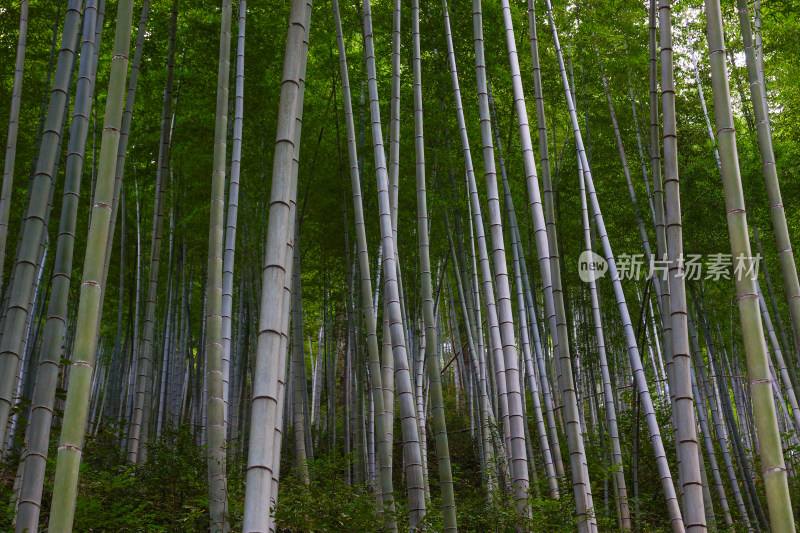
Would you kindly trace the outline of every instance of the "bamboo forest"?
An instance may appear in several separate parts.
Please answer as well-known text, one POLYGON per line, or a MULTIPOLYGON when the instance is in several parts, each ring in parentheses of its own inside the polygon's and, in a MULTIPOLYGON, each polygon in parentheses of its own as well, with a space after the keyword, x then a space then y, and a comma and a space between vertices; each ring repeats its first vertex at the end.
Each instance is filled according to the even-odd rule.
POLYGON ((795 532, 800 515, 800 281, 792 243, 800 240, 800 9, 799 0, 418 0, 0 0, 0 142, 5 142, 0 209, 0 532, 557 532, 795 532))

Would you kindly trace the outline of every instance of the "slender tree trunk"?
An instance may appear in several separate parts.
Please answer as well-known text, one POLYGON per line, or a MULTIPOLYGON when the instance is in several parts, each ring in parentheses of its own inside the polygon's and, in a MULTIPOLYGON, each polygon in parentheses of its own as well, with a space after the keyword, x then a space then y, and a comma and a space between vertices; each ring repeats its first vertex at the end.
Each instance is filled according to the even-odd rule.
POLYGON ((45 221, 49 218, 51 190, 56 177, 53 171, 60 151, 61 135, 66 116, 66 109, 81 17, 81 0, 70 0, 67 8, 53 86, 47 108, 47 118, 41 142, 30 191, 30 201, 22 227, 16 259, 12 274, 13 284, 7 292, 8 300, 0 340, 0 455, 4 455, 9 416, 13 405, 16 380, 22 357, 26 328, 31 311, 31 291, 36 281, 40 245, 47 232, 45 221))
POLYGON ((235 96, 233 126, 233 139, 228 198, 223 264, 222 295, 222 362, 223 398, 225 413, 225 425, 227 429, 230 418, 230 389, 232 358, 232 329, 234 273, 239 197, 239 183, 241 163, 244 84, 244 63, 246 12, 246 0, 239 0, 238 9, 238 25, 235 96))
POLYGON ((415 528, 420 524, 425 514, 424 480, 416 414, 410 377, 397 273, 398 269, 395 241, 393 234, 389 188, 389 176, 387 172, 381 127, 372 26, 372 18, 369 0, 364 1, 364 22, 365 48, 376 173, 377 177, 378 203, 383 253, 384 293, 393 353, 402 431, 404 463, 409 501, 410 527, 415 528))
POLYGON ((228 519, 225 435, 224 357, 222 344, 223 310, 222 300, 223 290, 224 211, 225 207, 225 169, 227 149, 226 138, 228 118, 232 1, 222 0, 218 69, 213 168, 211 184, 211 197, 207 283, 206 338, 207 383, 208 395, 207 399, 208 471, 211 529, 212 533, 227 532, 229 528, 228 519))
MULTIPOLYGON (((773 397, 763 328, 758 306, 756 280, 747 275, 739 275, 736 284, 742 332, 759 444, 759 450, 772 528, 776 531, 795 532, 791 501, 788 490, 787 473, 781 446, 773 397)), ((731 109, 727 71, 725 61, 723 29, 719 0, 706 0, 705 4, 718 142, 720 151, 725 199, 732 256, 750 266, 754 260, 751 253, 746 212, 743 197, 736 142, 736 136, 731 109)))
POLYGON ((4 263, 6 252, 6 246, 8 234, 8 226, 16 156, 17 138, 22 94, 23 74, 25 61, 29 0, 21 0, 20 7, 20 21, 13 84, 11 96, 11 106, 4 166, 2 188, 0 195, 0 294, 2 294, 2 288, 4 273, 4 263))
POLYGON ((795 352, 800 354, 800 286, 780 188, 774 154, 765 86, 763 82, 763 74, 759 74, 759 64, 754 46, 748 6, 746 1, 737 0, 737 5, 746 61, 751 100, 754 110, 759 149, 770 209, 770 215, 778 249, 780 263, 795 341, 795 352))
POLYGON ((677 532, 684 530, 683 522, 656 417, 641 361, 636 338, 608 236, 595 189, 587 155, 583 145, 583 141, 567 76, 549 1, 547 1, 548 13, 555 43, 564 90, 571 119, 571 125, 575 136, 578 154, 588 196, 601 241, 623 327, 629 364, 633 372, 637 391, 646 419, 651 442, 654 448, 658 471, 673 530, 677 532))
MULTIPOLYGON (((782 380, 791 409, 794 422, 794 431, 800 430, 800 407, 794 391, 781 348, 776 335, 774 331, 772 321, 761 290, 760 283, 757 283, 758 295, 761 313, 770 343, 774 352, 780 378, 782 380)), ((782 399, 782 392, 780 396, 782 399)))
POLYGON ((699 453, 691 379, 691 360, 688 333, 682 224, 678 163, 677 132, 673 62, 673 46, 671 16, 671 0, 659 0, 659 21, 661 56, 661 76, 664 160, 664 198, 666 209, 666 225, 668 272, 673 368, 670 384, 670 392, 674 395, 673 414, 675 422, 679 478, 682 488, 683 517, 686 530, 693 533, 707 531, 702 492, 703 483, 700 476, 699 453))
MULTIPOLYGON (((612 464, 614 468, 614 484, 617 496, 620 530, 631 530, 631 520, 627 497, 627 493, 617 421, 616 402, 612 387, 607 357, 604 331, 596 282, 593 278, 589 278, 589 286, 591 306, 597 346, 606 419, 611 446, 612 464)), ((579 177, 584 230, 584 245, 586 250, 592 252, 592 243, 590 222, 582 171, 579 177)))
MULTIPOLYGON (((539 389, 533 365, 530 349, 528 314, 525 298, 528 291, 523 290, 523 278, 527 280, 527 270, 524 264, 524 254, 522 249, 521 240, 505 165, 491 86, 489 83, 488 88, 488 101, 490 108, 504 191, 504 203, 511 229, 514 269, 518 303, 518 316, 520 328, 520 342, 524 355, 525 373, 527 374, 541 450, 544 460, 550 494, 554 498, 559 498, 558 483, 552 458, 552 454, 542 415, 539 389)), ((537 329, 535 336, 535 351, 539 357, 541 350, 537 329)), ((531 464, 531 470, 535 473, 535 467, 531 464)))
POLYGON ((268 228, 261 294, 257 350, 252 380, 252 400, 243 530, 247 532, 266 532, 269 526, 272 491, 275 428, 278 412, 278 376, 284 369, 278 367, 286 277, 285 265, 289 246, 291 205, 296 200, 296 184, 293 179, 297 121, 303 94, 311 10, 310 0, 292 0, 289 18, 279 111, 279 127, 276 137, 268 228))
POLYGON ((132 20, 133 1, 123 0, 118 5, 116 29, 104 123, 97 183, 85 258, 76 326, 76 335, 64 414, 64 419, 57 460, 49 526, 49 532, 67 532, 72 530, 82 449, 88 414, 90 386, 94 367, 100 321, 99 308, 103 292, 101 284, 104 266, 101 260, 105 254, 111 215, 111 204, 113 199, 115 160, 118 149, 124 101, 132 20))
MULTIPOLYGON (((523 397, 520 390, 519 372, 507 265, 494 155, 493 137, 485 70, 482 20, 480 0, 473 0, 473 32, 475 44, 479 113, 488 203, 488 211, 493 253, 494 280, 497 293, 497 310, 503 359, 495 358, 497 368, 503 367, 507 394, 507 410, 502 413, 508 436, 511 472, 518 509, 525 516, 531 515, 528 501, 529 477, 522 405, 523 397)), ((509 12, 505 19, 509 57, 512 63, 512 76, 519 76, 519 70, 509 12)), ((503 3, 506 15, 508 6, 503 3)))
POLYGON ((300 261, 299 232, 296 228, 293 258, 293 278, 294 292, 292 300, 292 338, 293 342, 292 349, 293 381, 293 413, 292 424, 294 436, 295 453, 299 475, 302 483, 309 484, 309 475, 305 443, 305 423, 307 398, 303 384, 306 380, 305 356, 303 349, 303 324, 302 287, 300 261))
MULTIPOLYGON (((431 399, 435 440, 441 491, 444 531, 457 531, 456 510, 443 396, 439 349, 439 339, 435 317, 429 248, 429 223, 428 219, 423 126, 423 106, 419 16, 419 0, 412 0, 413 71, 416 176, 417 198, 417 231, 420 263, 422 308, 425 342, 424 347, 431 399)), ((420 418, 420 425, 424 425, 424 408, 420 418)))
POLYGON ((17 532, 37 530, 53 412, 61 355, 61 347, 66 325, 80 190, 89 118, 93 101, 91 97, 97 66, 94 54, 97 22, 102 27, 102 21, 94 1, 89 1, 85 8, 81 57, 76 92, 76 101, 71 128, 57 248, 53 276, 52 287, 33 397, 31 415, 28 426, 27 443, 24 459, 25 467, 22 482, 16 526, 17 532))
MULTIPOLYGON (((174 62, 175 36, 177 25, 177 4, 173 3, 171 18, 171 32, 168 46, 167 73, 162 114, 158 164, 155 193, 150 261, 142 338, 140 345, 141 352, 138 356, 134 406, 130 426, 128 444, 128 459, 132 462, 143 463, 146 459, 150 416, 152 408, 151 401, 153 386, 153 359, 155 331, 155 310, 158 286, 164 213, 166 201, 167 182, 170 174, 170 151, 171 147, 170 124, 172 116, 172 93, 174 62)), ((121 181, 124 169, 124 164, 117 155, 117 181, 121 181)))

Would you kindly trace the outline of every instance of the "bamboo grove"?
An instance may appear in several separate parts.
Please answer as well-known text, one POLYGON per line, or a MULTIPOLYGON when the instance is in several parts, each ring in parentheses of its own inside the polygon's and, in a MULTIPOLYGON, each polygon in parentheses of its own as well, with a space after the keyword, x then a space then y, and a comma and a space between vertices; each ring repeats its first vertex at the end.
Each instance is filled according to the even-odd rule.
POLYGON ((186 0, 12 0, 0 7, 1 107, 9 113, 0 207, 0 531, 458 531, 794 531, 800 495, 800 284, 791 242, 800 236, 798 173, 800 22, 791 2, 780 0, 664 0, 596 2, 441 0, 222 1, 219 7, 186 0))

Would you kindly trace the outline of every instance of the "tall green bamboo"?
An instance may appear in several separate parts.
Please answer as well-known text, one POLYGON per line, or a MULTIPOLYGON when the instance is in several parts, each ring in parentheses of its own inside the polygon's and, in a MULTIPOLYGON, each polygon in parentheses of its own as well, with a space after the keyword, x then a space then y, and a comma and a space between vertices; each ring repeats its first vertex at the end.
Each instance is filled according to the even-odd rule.
MULTIPOLYGON (((788 487, 786 466, 784 461, 771 386, 771 379, 757 293, 756 280, 747 275, 741 275, 735 280, 751 395, 755 417, 759 451, 772 530, 784 532, 794 532, 795 527, 788 487)), ((731 108, 721 10, 719 0, 706 0, 705 5, 715 113, 731 251, 734 260, 742 260, 749 266, 754 260, 751 256, 747 219, 739 167, 735 128, 731 108)))
POLYGON ((64 413, 64 420, 58 452, 49 527, 51 533, 72 531, 82 449, 88 414, 90 390, 94 368, 100 319, 98 312, 102 292, 103 259, 107 242, 114 186, 115 168, 124 104, 132 21, 133 0, 121 0, 118 5, 113 53, 106 106, 98 172, 85 258, 76 325, 76 334, 64 413))
MULTIPOLYGON (((507 409, 502 414, 509 444, 511 474, 518 508, 523 515, 530 515, 530 506, 528 502, 529 477, 522 402, 524 398, 521 393, 511 297, 506 256, 494 154, 493 137, 487 86, 483 39, 483 26, 480 0, 473 0, 473 33, 482 146, 487 195, 487 207, 492 247, 492 262, 497 302, 497 315, 503 359, 495 359, 496 369, 504 368, 507 409)), ((510 17, 507 22, 506 31, 510 30, 510 17)), ((498 380, 498 388, 502 390, 501 384, 498 380)), ((513 56, 510 48, 509 57, 513 56)))
MULTIPOLYGON (((471 364, 474 386, 479 399, 476 403, 479 415, 479 423, 480 435, 479 444, 481 464, 484 479, 490 492, 493 488, 496 476, 492 468, 493 448, 494 450, 490 427, 494 422, 495 418, 490 405, 485 372, 481 372, 481 364, 473 336, 474 328, 471 323, 472 313, 467 307, 464 284, 451 231, 449 225, 449 218, 445 212, 445 223, 451 254, 451 261, 463 318, 465 323, 465 331, 467 339, 467 349, 471 364)), ((449 20, 445 11, 445 24, 448 29, 449 20)))
MULTIPOLYGON (((147 454, 146 447, 148 438, 153 382, 153 348, 155 333, 155 311, 158 286, 163 225, 167 186, 170 173, 170 164, 173 72, 174 67, 175 34, 177 23, 177 12, 173 6, 167 62, 167 77, 164 92, 155 194, 150 259, 141 347, 141 353, 137 355, 137 376, 135 388, 135 400, 129 432, 128 447, 128 461, 143 463, 146 459, 147 454)), ((118 156, 117 165, 117 177, 123 176, 118 156)))
MULTIPOLYGON (((781 347, 774 330, 771 318, 759 283, 757 283, 758 294, 761 313, 767 333, 776 361, 778 373, 786 391, 786 394, 794 423, 795 429, 800 428, 800 408, 789 374, 781 347)), ((775 383, 775 385, 780 392, 779 383, 775 383)), ((783 392, 778 396, 782 397, 783 392)))
POLYGON ((644 373, 636 337, 618 272, 615 259, 608 236, 603 218, 581 132, 559 42, 557 31, 552 13, 551 2, 546 0, 548 15, 553 35, 563 86, 579 159, 591 209, 593 213, 601 242, 622 323, 627 355, 637 391, 638 399, 645 414, 651 443, 653 447, 665 501, 670 518, 673 531, 677 532, 685 530, 663 444, 648 385, 644 373))
POLYGON ((29 0, 21 0, 20 6, 20 20, 15 64, 14 77, 11 96, 11 105, 4 165, 2 188, 0 192, 0 294, 2 294, 5 255, 8 232, 8 224, 16 158, 17 134, 18 134, 22 92, 23 75, 25 60, 28 23, 28 14, 29 0))
POLYGON ((37 530, 49 443, 58 375, 60 367, 62 341, 65 332, 68 310, 68 298, 72 275, 72 267, 80 190, 89 120, 93 101, 92 95, 96 77, 97 57, 94 53, 96 46, 96 28, 102 30, 102 20, 94 0, 88 0, 85 7, 82 42, 74 111, 71 125, 58 239, 52 281, 52 291, 48 306, 36 384, 34 388, 24 461, 24 470, 20 494, 16 528, 18 532, 37 530))
POLYGON ((307 405, 307 398, 303 384, 307 380, 303 342, 303 324, 302 287, 299 246, 299 232, 296 226, 295 233, 293 255, 293 285, 292 306, 292 363, 293 395, 292 418, 291 422, 294 436, 294 448, 296 460, 296 465, 300 480, 307 485, 310 481, 305 442, 305 421, 308 416, 307 405))
POLYGON ((433 416, 434 434, 440 481, 444 531, 457 531, 456 509, 444 404, 439 349, 439 339, 434 311, 434 304, 429 247, 429 226, 427 204, 423 118, 423 106, 419 14, 419 0, 412 0, 413 70, 415 143, 417 202, 417 230, 420 266, 422 310, 424 330, 426 364, 429 382, 430 405, 433 416))
POLYGON ((218 71, 213 166, 211 185, 211 196, 207 282, 206 333, 207 410, 208 456, 208 471, 211 529, 212 533, 228 532, 227 490, 225 438, 225 403, 223 387, 222 313, 225 188, 227 146, 226 139, 228 116, 232 0, 222 0, 218 71))
MULTIPOLYGON (((119 147, 117 155, 114 196, 112 204, 112 214, 110 223, 109 238, 106 248, 106 254, 104 263, 103 286, 105 287, 110 266, 116 223, 118 217, 120 201, 123 193, 123 184, 126 158, 132 120, 143 46, 149 14, 149 0, 143 0, 141 14, 138 25, 136 45, 127 90, 126 106, 123 115, 122 126, 119 147)), ((173 0, 171 11, 170 26, 170 39, 174 41, 177 28, 177 11, 178 5, 177 1, 173 0)), ((102 303, 100 311, 102 314, 102 303)))
POLYGON ((17 256, 12 273, 13 283, 6 292, 8 300, 5 317, 2 321, 2 336, 0 340, 0 456, 5 452, 9 416, 14 402, 18 371, 21 361, 32 302, 30 296, 37 279, 37 268, 40 246, 46 234, 46 223, 50 210, 51 190, 56 177, 53 172, 59 153, 62 131, 66 115, 67 96, 70 89, 70 79, 78 40, 81 17, 81 0, 70 0, 67 8, 53 84, 47 108, 47 116, 30 191, 30 201, 23 221, 17 256))
POLYGON ((246 12, 246 0, 238 0, 238 32, 237 41, 235 98, 234 109, 232 154, 230 170, 230 181, 228 189, 228 196, 223 264, 222 295, 222 378, 225 426, 227 428, 230 417, 229 413, 232 354, 231 344, 232 330, 234 271, 237 231, 242 142, 243 103, 244 97, 244 59, 246 12))
POLYGON ((415 528, 420 524, 425 514, 424 480, 418 427, 410 376, 404 325, 398 283, 398 266, 391 212, 389 175, 387 171, 380 115, 372 25, 372 16, 369 0, 364 1, 364 32, 365 50, 375 164, 383 255, 384 299, 387 305, 389 328, 394 359, 395 375, 403 441, 404 468, 406 477, 409 503, 410 527, 415 528))
MULTIPOLYGON (((281 453, 283 441, 284 416, 286 404, 286 381, 289 340, 289 323, 291 312, 293 294, 292 277, 287 275, 284 279, 284 285, 280 323, 280 340, 275 368, 279 369, 275 393, 276 409, 274 418, 271 493, 271 505, 268 521, 270 533, 275 533, 275 519, 273 510, 278 501, 281 460, 281 453)), ((283 272, 292 272, 295 246, 295 236, 299 236, 301 212, 297 211, 297 193, 305 92, 305 78, 307 67, 307 54, 304 54, 300 65, 299 88, 296 109, 294 137, 294 152, 291 169, 289 187, 294 193, 289 202, 289 223, 287 229, 287 248, 283 272)), ((328 426, 334 428, 329 434, 331 446, 335 445, 335 416, 330 412, 335 410, 334 395, 328 394, 328 411, 326 419, 328 426)), ((306 4, 305 25, 306 31, 303 37, 302 47, 308 51, 310 26, 311 6, 306 4)), ((335 380, 335 357, 332 365, 328 365, 330 360, 326 361, 328 379, 335 380)), ((323 336, 320 345, 320 353, 326 349, 327 338, 323 336)), ((330 391, 335 388, 329 380, 326 387, 330 391)), ((323 325, 327 318, 323 314, 323 325)))
MULTIPOLYGON (((474 175, 474 170, 464 114, 459 83, 448 10, 446 0, 443 0, 443 8, 445 32, 448 48, 448 65, 450 71, 466 176, 466 182, 471 211, 470 224, 470 241, 472 248, 472 261, 471 268, 472 280, 468 282, 464 292, 471 291, 473 296, 466 302, 472 302, 474 306, 468 313, 474 313, 470 318, 471 323, 474 317, 475 336, 479 339, 476 351, 478 366, 476 374, 486 392, 485 424, 497 418, 492 411, 492 401, 495 397, 491 388, 490 370, 485 363, 483 341, 483 325, 480 313, 480 297, 476 256, 480 256, 482 282, 487 312, 487 328, 491 342, 491 350, 501 351, 502 347, 497 320, 486 241, 481 210, 474 175), (474 242, 478 240, 478 254, 474 254, 474 242), (473 226, 473 219, 478 222, 473 226)), ((494 439, 491 433, 491 429, 487 426, 485 435, 484 454, 491 454, 491 447, 495 452, 495 457, 487 456, 485 466, 488 466, 493 459, 502 464, 502 460, 506 455, 507 439, 494 439)), ((501 415, 505 411, 498 398, 494 403, 495 411, 501 415)), ((495 357, 495 361, 503 361, 502 354, 495 357)), ((486 487, 494 487, 494 480, 490 480, 486 487)), ((499 385, 505 385, 505 380, 499 380, 499 385)))
POLYGON ((683 262, 683 241, 679 175, 673 63, 673 46, 671 16, 671 0, 659 0, 659 17, 663 135, 664 198, 667 245, 668 275, 673 367, 669 389, 674 396, 673 413, 683 508, 684 525, 687 531, 700 533, 707 530, 702 491, 703 484, 700 475, 699 452, 691 377, 691 357, 689 345, 685 280, 686 273, 683 262))
MULTIPOLYGON (((533 224, 545 298, 545 304, 560 377, 558 382, 562 398, 564 423, 567 435, 579 528, 591 531, 597 528, 594 516, 593 501, 584 445, 579 416, 576 392, 569 347, 569 339, 561 281, 560 266, 552 207, 543 206, 533 153, 530 129, 514 39, 508 2, 503 1, 503 15, 506 31, 506 40, 512 71, 512 80, 518 128, 521 138, 528 193, 528 201, 533 224)), ((556 47, 559 51, 555 26, 552 20, 551 8, 548 1, 547 8, 556 47)))
MULTIPOLYGON (((530 43, 533 73, 540 161, 544 200, 545 224, 548 232, 548 246, 554 240, 553 246, 557 246, 556 238, 553 194, 545 110, 542 90, 540 65, 538 47, 538 36, 534 0, 528 0, 529 39, 530 43)), ((548 427, 548 436, 557 476, 564 476, 564 469, 560 446, 559 437, 552 405, 552 396, 546 374, 542 372, 544 365, 539 332, 535 312, 533 306, 534 302, 528 277, 525 273, 522 280, 526 285, 526 294, 528 309, 528 316, 532 323, 531 331, 534 339, 534 348, 538 347, 537 353, 544 404, 548 427)), ((520 254, 521 270, 527 272, 524 254, 520 254)))
MULTIPOLYGON (((605 337, 596 280, 589 278, 589 287, 592 315, 596 338, 606 421, 609 437, 611 441, 611 456, 614 469, 614 484, 617 495, 618 515, 618 521, 620 529, 626 531, 631 529, 631 518, 628 502, 624 468, 618 430, 616 401, 611 381, 606 348, 605 337)), ((584 231, 584 248, 592 253, 593 249, 589 212, 587 204, 585 183, 582 171, 579 171, 579 183, 584 231)))
POLYGON ((281 341, 284 296, 287 273, 285 269, 288 251, 291 205, 296 199, 296 185, 292 178, 296 143, 295 132, 303 88, 300 81, 303 77, 308 49, 307 35, 311 13, 311 0, 293 0, 291 4, 284 62, 273 166, 272 188, 269 209, 269 223, 265 250, 258 333, 258 342, 252 381, 251 419, 249 441, 243 528, 243 532, 267 532, 269 525, 269 512, 271 505, 274 450, 274 429, 276 421, 278 377, 276 371, 281 341))
MULTIPOLYGON (((665 211, 662 174, 662 165, 659 120, 658 77, 658 53, 657 0, 650 0, 649 11, 649 65, 650 107, 650 162, 653 184, 653 197, 656 240, 656 258, 664 260, 667 256, 667 242, 665 224, 665 211)), ((660 296, 657 301, 661 317, 663 341, 662 345, 665 355, 668 384, 672 382, 672 332, 669 291, 669 283, 662 277, 654 281, 661 285, 660 296)), ((674 393, 670 388, 670 401, 674 403, 674 393)))
MULTIPOLYGON (((528 314, 529 310, 526 299, 530 294, 530 289, 518 225, 505 164, 491 85, 490 81, 487 85, 489 103, 504 192, 503 204, 511 230, 512 249, 519 321, 520 341, 534 412, 534 416, 546 473, 551 498, 559 498, 558 482, 547 433, 542 414, 538 383, 530 348, 530 341, 528 314)), ((538 326, 534 326, 530 330, 534 332, 534 349, 537 353, 537 360, 541 355, 541 345, 538 333, 538 326)), ((534 313, 531 305, 530 311, 534 313)))
POLYGON ((375 444, 377 448, 379 475, 379 484, 376 490, 379 497, 379 505, 387 510, 387 530, 397 530, 393 515, 394 509, 392 478, 392 468, 390 450, 392 444, 388 437, 382 382, 380 352, 377 335, 377 309, 372 298, 373 293, 361 190, 360 167, 355 134, 346 50, 337 0, 332 0, 332 5, 336 30, 347 139, 348 155, 353 201, 360 281, 366 336, 370 391, 375 411, 374 420, 375 444))
POLYGON ((759 71, 753 40, 749 10, 746 0, 736 0, 744 48, 751 99, 754 111, 759 150, 770 209, 770 215, 779 255, 781 270, 783 277, 785 293, 787 299, 795 342, 795 352, 800 355, 800 286, 781 193, 774 153, 767 101, 766 90, 763 83, 763 78, 759 71))

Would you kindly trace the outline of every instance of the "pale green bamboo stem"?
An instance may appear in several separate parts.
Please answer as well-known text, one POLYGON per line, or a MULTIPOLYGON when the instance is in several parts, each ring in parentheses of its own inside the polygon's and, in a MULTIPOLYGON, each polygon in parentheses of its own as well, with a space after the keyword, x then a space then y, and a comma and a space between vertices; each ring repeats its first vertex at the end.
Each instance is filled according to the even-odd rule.
POLYGON ((800 354, 800 286, 779 183, 774 153, 766 94, 762 76, 759 72, 754 46, 748 6, 746 1, 737 0, 737 5, 744 48, 751 99, 754 111, 759 150, 770 209, 770 215, 779 255, 779 259, 795 342, 795 352, 800 354))
POLYGON ((238 216, 239 186, 241 163, 244 86, 244 56, 245 48, 246 0, 238 0, 238 27, 236 65, 236 74, 232 152, 228 196, 223 263, 222 294, 222 378, 225 425, 227 429, 230 418, 229 409, 230 379, 232 360, 232 330, 234 271, 238 216))
MULTIPOLYGON (((444 531, 457 531, 456 510, 442 387, 438 334, 434 312, 434 305, 429 248, 429 225, 427 207, 423 121, 423 105, 419 16, 419 0, 412 0, 413 72, 416 175, 417 199, 417 229, 419 252, 421 283, 421 293, 424 330, 426 364, 429 382, 430 402, 433 418, 435 441, 441 492, 444 531)), ((420 425, 425 424, 420 419, 420 425)))
POLYGON ((41 243, 46 233, 45 220, 49 217, 51 191, 55 178, 53 172, 58 156, 62 130, 66 116, 66 106, 78 37, 81 15, 81 0, 70 0, 67 8, 53 84, 47 109, 47 117, 38 155, 35 174, 31 184, 30 201, 22 227, 17 256, 12 273, 13 282, 7 291, 8 302, 5 316, 2 322, 2 336, 0 340, 0 456, 4 453, 9 419, 16 387, 16 379, 21 360, 26 330, 32 302, 30 296, 32 288, 36 282, 37 266, 41 243))
MULTIPOLYGON (((787 474, 779 435, 764 336, 757 295, 756 281, 744 274, 736 280, 736 285, 743 338, 757 431, 762 470, 772 528, 776 531, 793 532, 795 527, 788 487, 787 474)), ((735 128, 731 109, 721 10, 719 0, 705 0, 715 114, 725 196, 726 211, 732 255, 748 264, 752 263, 749 235, 739 167, 735 128)))
MULTIPOLYGON (((483 47, 483 27, 480 0, 473 0, 473 29, 480 123, 487 196, 487 209, 492 248, 492 262, 495 286, 502 358, 496 358, 496 370, 502 369, 505 382, 507 411, 502 411, 509 447, 511 474, 518 509, 525 517, 531 513, 528 501, 529 477, 522 405, 524 398, 521 392, 509 278, 506 256, 494 154, 493 137, 486 80, 486 71, 483 47)), ((516 49, 509 46, 509 57, 516 61, 516 49)), ((509 16, 505 30, 513 32, 509 16)), ((512 76, 516 73, 512 64, 512 76)), ((516 66, 519 75, 518 62, 516 66)))
MULTIPOLYGON (((632 525, 628 501, 617 421, 616 402, 611 382, 607 358, 604 330, 596 281, 590 277, 589 287, 593 321, 597 345, 606 420, 611 446, 612 464, 615 469, 614 474, 614 485, 617 493, 618 517, 621 530, 630 530, 632 525)), ((592 241, 584 179, 580 172, 579 183, 584 231, 584 244, 585 250, 592 251, 592 241)))
MULTIPOLYGON (((171 33, 168 46, 167 72, 162 113, 158 163, 154 204, 152 235, 150 255, 150 266, 148 276, 142 339, 140 346, 141 352, 138 356, 135 401, 130 425, 128 445, 128 461, 142 463, 146 460, 153 381, 153 347, 155 335, 155 310, 159 275, 164 213, 166 201, 167 182, 170 176, 170 123, 172 116, 172 93, 174 62, 175 36, 177 13, 173 7, 171 18, 171 33)), ((118 153, 116 164, 117 183, 121 184, 125 162, 120 161, 118 153)))
POLYGON ((274 429, 277 415, 278 383, 277 367, 282 338, 281 334, 286 276, 285 265, 288 252, 291 206, 296 197, 296 184, 292 180, 295 152, 297 119, 303 88, 304 70, 308 51, 307 38, 311 13, 311 0, 293 0, 291 4, 284 62, 273 167, 272 187, 269 210, 269 221, 263 271, 257 349, 252 381, 251 417, 244 511, 243 531, 264 533, 269 529, 274 455, 274 429))
POLYGON ((646 418, 650 440, 653 447, 665 501, 670 518, 673 531, 678 532, 683 531, 684 527, 674 487, 648 385, 646 381, 635 334, 617 269, 615 259, 603 218, 583 140, 558 38, 550 1, 547 0, 548 15, 556 48, 563 88, 566 98, 581 169, 593 215, 596 223, 614 292, 623 327, 627 355, 634 378, 638 396, 646 418))
POLYGON ((229 530, 228 518, 225 437, 225 402, 223 391, 222 303, 225 191, 225 170, 227 150, 226 140, 228 117, 232 1, 222 0, 216 104, 213 167, 211 183, 211 199, 207 277, 206 340, 207 423, 206 427, 208 446, 209 515, 212 533, 223 533, 229 530))
POLYGON ((68 296, 71 280, 76 225, 85 147, 92 104, 91 96, 96 73, 96 26, 98 22, 102 29, 102 19, 95 2, 89 1, 85 8, 81 57, 76 92, 76 101, 71 128, 57 248, 52 281, 52 293, 50 297, 33 397, 27 436, 27 444, 23 461, 25 465, 20 494, 16 530, 20 532, 37 530, 49 443, 62 343, 68 310, 68 296))
MULTIPOLYGON (((392 443, 387 432, 381 369, 380 352, 377 335, 377 311, 372 298, 373 291, 370 270, 361 188, 359 158, 356 141, 346 52, 337 0, 332 0, 332 5, 336 30, 347 137, 349 167, 353 197, 354 217, 357 244, 361 293, 365 325, 370 388, 375 411, 374 428, 378 459, 379 477, 379 484, 376 488, 380 498, 381 506, 386 508, 390 526, 395 521, 391 515, 394 511, 391 453, 390 449, 392 443)), ((396 525, 387 528, 396 530, 396 525)), ((380 269, 375 274, 379 275, 380 269)))
POLYGON ((661 59, 661 74, 664 180, 665 219, 667 243, 668 277, 672 347, 672 372, 669 390, 674 397, 673 413, 684 521, 685 529, 691 533, 701 533, 707 530, 702 490, 703 484, 700 474, 699 453, 693 394, 691 383, 691 360, 688 333, 685 275, 683 260, 683 241, 678 154, 673 63, 673 47, 671 13, 671 0, 658 0, 661 59))
POLYGON ((381 124, 370 3, 366 0, 364 4, 364 23, 365 49, 375 165, 377 181, 378 203, 383 254, 384 298, 394 360, 396 384, 403 441, 404 464, 409 502, 410 527, 415 529, 421 522, 427 510, 424 495, 424 480, 418 427, 409 370, 403 318, 398 283, 398 266, 391 214, 389 175, 387 171, 381 124))
POLYGON ((106 105, 99 167, 86 251, 77 317, 75 341, 56 468, 49 527, 51 533, 72 531, 83 442, 87 422, 89 397, 95 360, 100 319, 98 311, 102 294, 103 261, 109 229, 114 186, 115 160, 118 149, 124 104, 132 19, 133 0, 122 0, 118 5, 111 71, 106 105))

